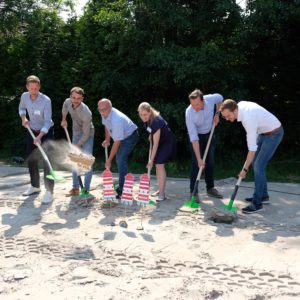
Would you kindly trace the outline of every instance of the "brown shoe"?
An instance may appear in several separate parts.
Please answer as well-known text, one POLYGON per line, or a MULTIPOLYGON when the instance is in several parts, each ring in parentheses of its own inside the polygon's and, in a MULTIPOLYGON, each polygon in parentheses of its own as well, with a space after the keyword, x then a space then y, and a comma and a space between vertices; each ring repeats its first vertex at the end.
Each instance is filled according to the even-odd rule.
POLYGON ((219 198, 223 198, 223 197, 218 191, 216 188, 212 188, 207 191, 207 195, 212 197, 219 198))
POLYGON ((72 188, 66 195, 67 197, 78 196, 80 191, 79 188, 72 188))

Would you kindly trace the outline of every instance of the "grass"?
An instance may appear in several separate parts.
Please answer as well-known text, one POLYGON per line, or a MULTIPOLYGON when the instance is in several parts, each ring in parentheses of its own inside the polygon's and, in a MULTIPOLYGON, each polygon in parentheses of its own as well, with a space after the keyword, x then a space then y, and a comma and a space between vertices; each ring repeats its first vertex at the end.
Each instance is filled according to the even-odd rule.
MULTIPOLYGON (((283 159, 273 160, 269 163, 266 171, 267 175, 268 181, 277 182, 300 183, 300 160, 289 160, 283 159)), ((226 159, 217 158, 215 165, 215 179, 222 179, 237 176, 243 165, 244 161, 241 159, 241 155, 237 155, 226 159)), ((181 161, 166 163, 166 169, 168 177, 189 178, 190 160, 181 160, 181 161)), ((131 173, 140 174, 147 172, 146 163, 137 162, 132 159, 129 162, 129 169, 131 173)), ((94 166, 94 171, 104 171, 104 160, 97 159, 94 166)), ((13 164, 10 158, 2 154, 0 157, 0 163, 5 164, 13 164)), ((253 172, 251 167, 245 180, 246 181, 253 181, 253 172)), ((115 160, 112 167, 112 172, 117 172, 115 160)), ((151 173, 155 175, 155 168, 153 168, 151 173)), ((18 166, 26 166, 26 164, 21 165, 15 165, 18 166)))
MULTIPOLYGON (((300 183, 300 171, 299 173, 300 165, 300 161, 284 160, 277 160, 273 159, 275 160, 271 160, 267 167, 266 171, 266 175, 268 179, 268 181, 277 182, 296 183, 300 183)), ((215 178, 219 179, 237 176, 243 166, 244 162, 243 160, 234 158, 226 160, 216 162, 215 173, 215 178)), ((249 171, 245 180, 246 181, 254 181, 254 176, 252 167, 250 167, 249 171)))

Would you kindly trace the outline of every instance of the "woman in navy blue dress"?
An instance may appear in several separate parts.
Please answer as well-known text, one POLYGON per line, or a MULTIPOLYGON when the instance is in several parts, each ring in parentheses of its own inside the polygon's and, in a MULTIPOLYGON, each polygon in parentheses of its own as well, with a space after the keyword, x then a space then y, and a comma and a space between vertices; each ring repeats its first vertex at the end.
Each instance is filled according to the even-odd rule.
POLYGON ((151 169, 155 164, 157 178, 159 189, 158 193, 156 193, 157 197, 157 201, 161 201, 165 200, 166 174, 165 168, 164 164, 171 160, 175 157, 176 151, 176 140, 174 135, 170 129, 167 122, 160 116, 159 112, 154 109, 149 103, 144 102, 139 105, 138 110, 140 117, 144 123, 144 127, 149 133, 149 141, 151 138, 152 146, 150 159, 146 167, 151 169))

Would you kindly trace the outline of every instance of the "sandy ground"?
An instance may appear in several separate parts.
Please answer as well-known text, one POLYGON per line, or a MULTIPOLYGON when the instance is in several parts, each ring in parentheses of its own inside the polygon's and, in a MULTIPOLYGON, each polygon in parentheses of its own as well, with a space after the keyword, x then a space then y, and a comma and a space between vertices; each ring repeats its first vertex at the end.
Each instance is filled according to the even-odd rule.
MULTIPOLYGON (((113 206, 111 210, 102 200, 102 183, 101 174, 95 174, 92 183, 96 200, 88 207, 79 206, 77 198, 69 199, 64 195, 71 187, 70 173, 62 173, 67 179, 55 185, 55 201, 50 205, 41 205, 42 194, 26 197, 20 196, 28 186, 29 180, 26 169, 0 166, 0 210, 1 214, 0 233, 0 299, 9 299, 173 299, 300 299, 300 185, 283 183, 269 183, 271 204, 265 207, 265 211, 254 215, 241 215, 241 208, 245 206, 244 197, 251 196, 253 183, 242 183, 235 204, 239 209, 237 222, 230 224, 218 224, 207 219, 212 207, 220 206, 221 201, 206 196, 203 181, 200 182, 201 209, 183 213, 180 209, 184 201, 189 200, 188 180, 169 179, 168 184, 168 200, 156 206, 147 206, 143 223, 144 231, 136 230, 140 223, 140 207, 135 205, 127 208, 127 229, 119 227, 118 222, 124 219, 124 205, 120 204, 113 206), (117 226, 110 226, 113 221, 117 226)), ((216 186, 226 197, 223 201, 227 204, 235 183, 234 177, 216 182, 216 186)), ((156 179, 151 177, 151 191, 156 190, 156 179)), ((138 188, 138 176, 136 176, 135 192, 138 188)))

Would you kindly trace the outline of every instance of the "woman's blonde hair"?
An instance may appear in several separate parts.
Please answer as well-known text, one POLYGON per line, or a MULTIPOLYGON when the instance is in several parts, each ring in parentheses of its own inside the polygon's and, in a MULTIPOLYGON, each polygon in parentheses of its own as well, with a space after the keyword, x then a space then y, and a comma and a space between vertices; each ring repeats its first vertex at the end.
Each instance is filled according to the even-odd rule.
POLYGON ((150 118, 148 122, 150 124, 152 123, 153 119, 159 115, 160 114, 159 111, 155 110, 148 102, 144 102, 140 103, 140 104, 138 108, 138 112, 142 111, 146 111, 146 112, 150 113, 150 118))

